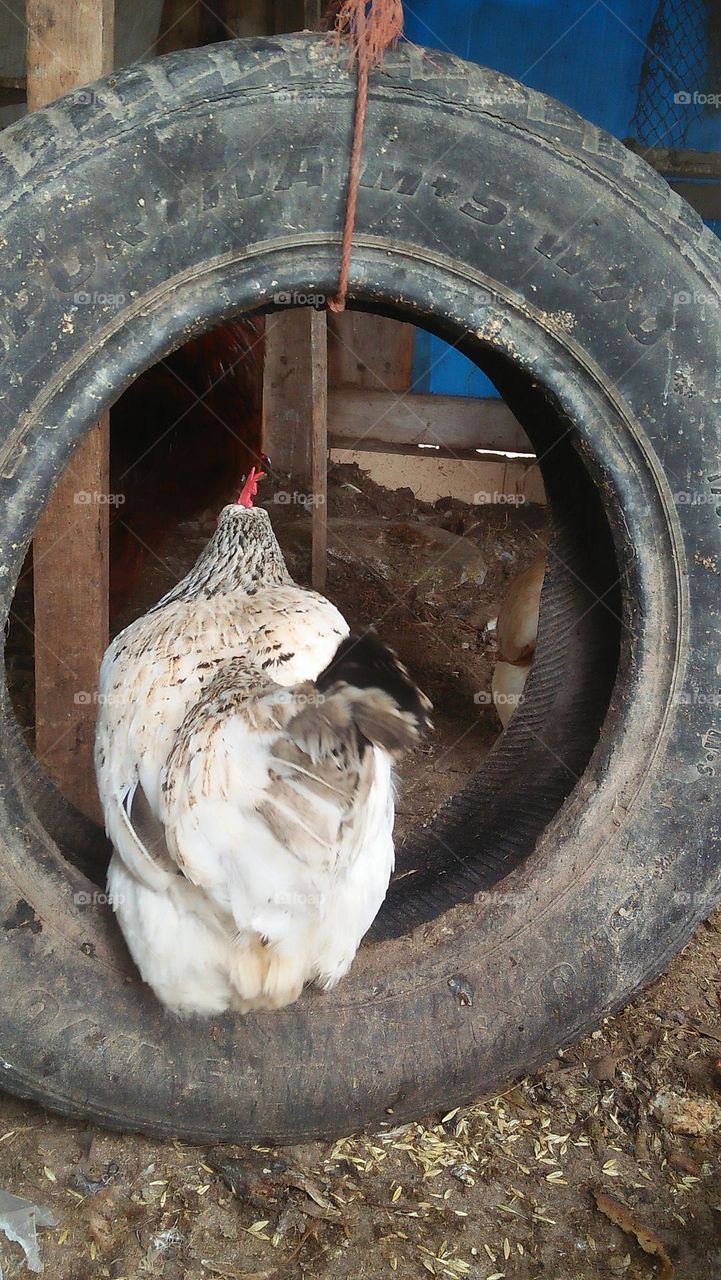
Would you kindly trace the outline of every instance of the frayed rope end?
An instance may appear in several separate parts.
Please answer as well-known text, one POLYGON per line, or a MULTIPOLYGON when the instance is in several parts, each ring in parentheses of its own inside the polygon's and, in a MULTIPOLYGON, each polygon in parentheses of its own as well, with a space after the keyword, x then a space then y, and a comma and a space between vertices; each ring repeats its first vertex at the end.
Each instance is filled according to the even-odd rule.
POLYGON ((363 62, 369 69, 380 64, 387 49, 397 42, 403 31, 403 0, 358 0, 343 0, 335 19, 334 34, 338 43, 349 42, 351 61, 363 62))

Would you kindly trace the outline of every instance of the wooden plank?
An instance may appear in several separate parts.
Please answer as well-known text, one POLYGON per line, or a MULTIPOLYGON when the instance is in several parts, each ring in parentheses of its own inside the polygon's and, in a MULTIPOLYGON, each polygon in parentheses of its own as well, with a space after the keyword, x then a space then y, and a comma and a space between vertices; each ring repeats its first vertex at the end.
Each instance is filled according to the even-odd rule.
POLYGON ((312 492, 313 496, 312 519, 312 583, 314 590, 325 592, 327 572, 327 490, 328 456, 328 329, 325 313, 313 310, 311 314, 311 353, 312 443, 312 492))
POLYGON ((330 388, 329 413, 332 446, 368 450, 382 450, 388 446, 416 448, 420 445, 437 445, 456 452, 479 449, 498 450, 531 454, 533 450, 523 429, 503 401, 411 393, 399 398, 386 392, 330 388))
POLYGON ((228 34, 239 37, 275 34, 275 0, 226 0, 223 16, 228 34))
POLYGON ((290 307, 267 318, 266 325, 263 394, 263 434, 264 448, 272 460, 274 471, 285 473, 307 490, 312 487, 312 433, 313 380, 310 355, 314 309, 307 307, 290 307))
POLYGON ((320 31, 324 26, 324 15, 326 7, 323 0, 304 0, 303 5, 303 26, 305 30, 312 31, 320 31))
POLYGON ((27 82, 25 77, 0 76, 0 107, 25 103, 27 98, 27 82))
MULTIPOLYGON (((369 448, 330 436, 329 446, 332 451, 350 450, 366 460, 376 454, 409 458, 425 457, 447 460, 456 459, 477 462, 483 461, 494 462, 500 457, 502 463, 506 458, 505 451, 501 453, 496 450, 485 450, 473 448, 440 446, 429 446, 375 441, 369 448)), ((533 455, 522 454, 519 459, 524 465, 528 465, 532 460, 533 455)))
POLYGON ((390 489, 408 487, 422 500, 434 502, 440 497, 451 495, 463 501, 480 506, 494 505, 517 509, 528 503, 546 504, 545 493, 540 469, 536 463, 522 460, 486 460, 475 457, 472 461, 434 454, 366 453, 343 449, 331 449, 331 465, 354 462, 375 481, 390 489))
POLYGON ((199 46, 203 40, 206 11, 204 5, 198 0, 163 0, 161 23, 155 47, 156 56, 199 46))
MULTIPOLYGON (((98 667, 108 640, 108 514, 109 428, 106 414, 80 445, 36 529, 34 550, 36 725, 36 752, 49 776, 78 808, 91 816, 100 817, 92 764, 98 667)), ((114 0, 26 0, 28 92, 28 109, 32 111, 72 89, 112 70, 114 0)))
POLYGON ((228 33, 242 38, 257 35, 278 34, 302 30, 321 30, 324 7, 322 0, 226 0, 221 7, 223 21, 228 33))
POLYGON ((330 315, 329 320, 329 379, 331 387, 359 387, 379 391, 406 391, 410 387, 415 329, 413 325, 377 315, 348 311, 338 315, 330 315))
POLYGON ((320 30, 323 26, 324 0, 225 0, 219 7, 227 34, 242 37, 283 33, 304 30, 320 30))
POLYGON ((305 24, 304 0, 275 0, 274 19, 275 33, 279 34, 302 30, 305 24))
POLYGON ((635 142, 628 142, 628 149, 639 155, 658 172, 669 178, 707 179, 712 180, 721 179, 721 151, 703 151, 691 149, 647 148, 635 142))
POLYGON ((268 317, 266 327, 263 396, 263 442, 276 474, 288 475, 290 484, 312 493, 317 500, 313 505, 313 586, 324 580, 326 549, 327 443, 327 329, 325 313, 310 307, 295 307, 268 317))
POLYGON ((27 44, 27 89, 28 111, 35 110, 81 84, 85 84, 113 69, 114 0, 26 0, 27 44))
POLYGON ((704 220, 712 220, 721 219, 721 182, 717 181, 709 182, 690 182, 674 181, 669 184, 680 196, 689 203, 704 220))

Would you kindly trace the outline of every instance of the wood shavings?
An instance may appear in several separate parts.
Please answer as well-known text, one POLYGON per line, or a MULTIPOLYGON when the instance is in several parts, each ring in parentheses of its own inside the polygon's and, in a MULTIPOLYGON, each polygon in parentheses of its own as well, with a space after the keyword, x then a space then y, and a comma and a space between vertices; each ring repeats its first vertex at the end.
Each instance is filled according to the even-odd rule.
POLYGON ((668 1090, 660 1090, 652 1102, 653 1113, 662 1124, 673 1132, 695 1136, 708 1136, 721 1131, 721 1105, 711 1098, 693 1097, 668 1090))

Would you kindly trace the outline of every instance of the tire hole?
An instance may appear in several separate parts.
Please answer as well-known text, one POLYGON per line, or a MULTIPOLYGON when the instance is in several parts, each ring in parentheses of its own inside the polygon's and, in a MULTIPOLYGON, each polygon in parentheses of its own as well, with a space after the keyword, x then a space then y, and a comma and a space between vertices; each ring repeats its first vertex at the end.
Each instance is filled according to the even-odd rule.
MULTIPOLYGON (((524 526, 512 549, 505 584, 528 563, 530 552, 550 539, 537 649, 523 704, 503 736, 490 701, 480 701, 482 679, 458 679, 449 692, 448 671, 429 675, 438 717, 444 720, 444 739, 434 756, 410 762, 400 797, 396 875, 371 935, 376 941, 401 935, 482 892, 499 891, 505 876, 531 854, 539 838, 584 772, 601 732, 618 669, 623 603, 614 541, 597 473, 576 425, 540 379, 504 353, 446 325, 434 325, 434 333, 489 377, 524 430, 539 464, 548 505, 503 510, 502 501, 476 503, 482 543, 514 543, 509 528, 524 526), (454 759, 452 784, 425 797, 430 807, 403 811, 420 770, 435 771, 444 751, 454 759)), ((209 535, 210 523, 249 459, 260 451, 258 372, 243 374, 244 413, 254 425, 243 447, 230 446, 219 426, 239 388, 218 365, 213 404, 206 403, 169 450, 162 443, 164 418, 157 422, 158 456, 142 465, 151 415, 173 387, 173 413, 189 395, 203 400, 214 380, 202 371, 196 384, 190 374, 188 350, 212 349, 222 325, 148 369, 126 390, 112 413, 115 469, 127 488, 141 486, 144 526, 135 529, 126 491, 113 507, 115 631, 153 604, 190 566, 209 535), (181 481, 179 506, 156 501, 169 469, 181 481), (134 549, 152 546, 133 584, 134 549), (203 459, 195 495, 187 489, 199 456, 203 459)), ((338 495, 352 488, 357 450, 350 464, 339 447, 330 469, 341 477, 334 496, 335 548, 332 535, 328 595, 358 623, 376 622, 423 684, 429 665, 421 659, 420 626, 444 644, 451 672, 467 667, 462 612, 446 616, 434 606, 434 588, 421 597, 414 628, 403 628, 393 590, 371 562, 359 612, 358 556, 352 556, 343 591, 351 541, 357 541, 358 510, 343 505, 338 495), (344 518, 355 526, 353 540, 341 528, 344 518)), ((418 527, 470 541, 464 523, 475 507, 448 494, 447 519, 439 518, 439 503, 405 498, 385 492, 377 519, 382 540, 401 558, 411 548, 418 527)), ((32 602, 30 565, 28 561, 16 594, 6 650, 12 701, 28 747, 32 747, 32 602)), ((108 852, 91 824, 46 801, 43 816, 69 859, 100 884, 108 852)), ((282 502, 277 484, 261 496, 271 510, 293 575, 307 585, 309 570, 308 511, 302 502, 282 502)), ((472 468, 474 452, 488 476, 488 454, 466 449, 460 461, 472 468)), ((380 311, 385 320, 408 319, 401 308, 380 311)), ((355 371, 368 376, 367 361, 354 360, 355 371)), ((252 333, 263 335, 264 321, 256 316, 252 333)), ((467 592, 482 594, 471 578, 467 592)), ((358 499, 372 509, 367 490, 358 499)), ((453 450, 437 450, 451 463, 453 450)), ((503 597, 496 574, 497 604, 503 597)))

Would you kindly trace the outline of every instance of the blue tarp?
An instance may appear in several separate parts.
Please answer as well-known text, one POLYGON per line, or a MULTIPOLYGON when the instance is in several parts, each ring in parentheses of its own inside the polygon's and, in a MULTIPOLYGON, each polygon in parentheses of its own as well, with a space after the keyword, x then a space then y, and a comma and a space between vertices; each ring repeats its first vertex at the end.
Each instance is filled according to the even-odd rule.
MULTIPOLYGON (((703 92, 704 83, 685 84, 687 79, 701 80, 706 50, 697 46, 688 59, 673 56, 673 39, 659 45, 658 22, 663 7, 658 0, 614 0, 612 8, 602 0, 454 0, 413 0, 405 5, 407 37, 415 43, 444 50, 491 67, 564 102, 585 117, 620 138, 639 135, 639 106, 653 89, 664 113, 645 118, 645 145, 678 145, 679 128, 684 133, 684 145, 704 150, 721 149, 721 107, 699 110, 696 103, 674 102, 675 93, 703 92), (650 80, 658 74, 663 82, 660 88, 650 80)), ((479 397, 495 393, 490 383, 470 362, 435 337, 418 332, 414 362, 414 390, 479 397)), ((673 0, 682 7, 685 0, 673 0)))

